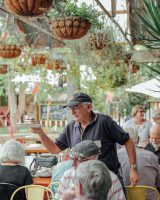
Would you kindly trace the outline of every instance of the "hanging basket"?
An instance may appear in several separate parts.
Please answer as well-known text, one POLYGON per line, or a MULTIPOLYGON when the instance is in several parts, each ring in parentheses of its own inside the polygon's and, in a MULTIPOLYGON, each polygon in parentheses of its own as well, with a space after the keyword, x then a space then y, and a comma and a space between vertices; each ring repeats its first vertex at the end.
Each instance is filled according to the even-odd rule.
POLYGON ((93 49, 100 50, 106 47, 108 43, 108 38, 106 33, 105 33, 97 32, 99 33, 94 33, 90 34, 90 39, 89 37, 90 44, 90 48, 93 49))
POLYGON ((133 64, 131 70, 131 74, 136 74, 139 69, 139 65, 137 64, 133 64))
POLYGON ((46 55, 42 54, 37 54, 39 55, 34 55, 32 58, 32 64, 33 66, 45 64, 46 59, 46 55))
POLYGON ((91 24, 88 19, 81 17, 72 17, 68 16, 66 17, 65 17, 57 19, 53 19, 51 24, 51 28, 56 36, 60 38, 69 40, 78 39, 84 36, 85 36, 91 25, 91 24))
POLYGON ((15 45, 1 45, 0 48, 0 57, 7 58, 14 58, 18 57, 21 53, 21 50, 19 46, 15 45))
POLYGON ((40 15, 47 11, 51 6, 52 4, 52 0, 21 0, 5 0, 4 2, 6 7, 13 13, 23 16, 31 16, 31 17, 40 15))
POLYGON ((64 67, 62 67, 62 61, 60 60, 56 60, 52 61, 48 63, 47 64, 47 69, 52 70, 59 71, 63 71, 64 67))
POLYGON ((0 74, 6 74, 8 70, 8 65, 7 64, 3 64, 1 65, 0 66, 0 74))

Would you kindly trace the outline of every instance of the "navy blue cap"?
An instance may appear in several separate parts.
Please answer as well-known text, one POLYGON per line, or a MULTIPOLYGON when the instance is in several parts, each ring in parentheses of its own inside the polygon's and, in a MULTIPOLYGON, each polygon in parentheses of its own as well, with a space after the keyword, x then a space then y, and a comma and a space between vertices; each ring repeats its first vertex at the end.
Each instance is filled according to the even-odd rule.
POLYGON ((67 107, 74 107, 81 103, 82 102, 91 102, 92 104, 92 100, 89 95, 88 95, 84 93, 77 93, 73 95, 71 99, 66 103, 68 104, 64 106, 64 108, 67 107))

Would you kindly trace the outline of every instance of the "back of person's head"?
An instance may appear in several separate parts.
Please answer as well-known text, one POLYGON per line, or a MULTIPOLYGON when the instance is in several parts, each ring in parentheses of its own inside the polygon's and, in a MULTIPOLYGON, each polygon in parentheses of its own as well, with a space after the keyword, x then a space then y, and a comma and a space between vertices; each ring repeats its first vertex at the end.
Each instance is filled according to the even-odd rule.
POLYGON ((80 195, 84 196, 85 197, 81 199, 92 200, 107 200, 108 193, 110 188, 111 188, 112 183, 109 171, 106 165, 102 162, 98 160, 91 160, 84 162, 79 165, 76 170, 76 178, 77 186, 78 186, 83 189, 80 191, 80 195))
POLYGON ((155 123, 156 124, 160 124, 160 109, 157 109, 152 112, 152 117, 155 123))
POLYGON ((137 111, 141 109, 144 110, 144 107, 141 105, 137 105, 133 107, 131 113, 132 117, 135 117, 137 113, 137 111))
POLYGON ((85 159, 89 157, 94 157, 98 156, 99 152, 99 149, 95 142, 90 140, 85 140, 81 142, 75 145, 76 146, 72 148, 70 152, 70 158, 74 160, 75 159, 79 160, 80 161, 85 159))
POLYGON ((21 165, 24 165, 25 161, 25 152, 23 147, 20 143, 15 140, 12 139, 4 143, 2 147, 0 149, 0 163, 11 162, 21 165))

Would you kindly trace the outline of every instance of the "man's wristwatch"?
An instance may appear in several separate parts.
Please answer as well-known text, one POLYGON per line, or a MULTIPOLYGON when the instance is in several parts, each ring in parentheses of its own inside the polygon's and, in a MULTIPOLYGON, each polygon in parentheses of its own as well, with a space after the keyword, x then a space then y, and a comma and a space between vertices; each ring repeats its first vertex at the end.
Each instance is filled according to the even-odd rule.
POLYGON ((138 167, 137 164, 130 164, 130 168, 133 169, 137 170, 138 167))

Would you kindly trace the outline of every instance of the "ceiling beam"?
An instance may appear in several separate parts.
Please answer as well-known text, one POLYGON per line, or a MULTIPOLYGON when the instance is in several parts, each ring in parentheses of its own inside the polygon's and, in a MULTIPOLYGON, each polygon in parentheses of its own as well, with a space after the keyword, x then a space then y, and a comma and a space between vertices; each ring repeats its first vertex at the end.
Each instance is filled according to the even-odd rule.
POLYGON ((115 17, 116 15, 116 8, 117 0, 111 0, 111 5, 112 13, 112 17, 115 17))

